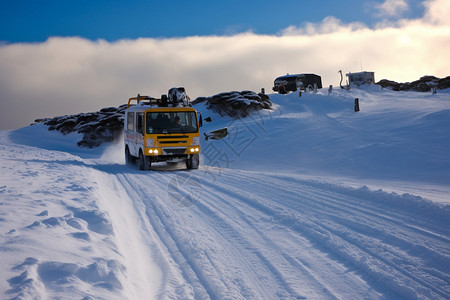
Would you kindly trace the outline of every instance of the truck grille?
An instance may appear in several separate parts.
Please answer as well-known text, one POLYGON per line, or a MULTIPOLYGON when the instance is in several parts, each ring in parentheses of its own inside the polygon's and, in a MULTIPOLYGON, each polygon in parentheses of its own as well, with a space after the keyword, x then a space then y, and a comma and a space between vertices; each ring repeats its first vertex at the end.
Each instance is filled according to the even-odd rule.
POLYGON ((166 155, 181 155, 185 153, 186 149, 187 148, 163 148, 163 154, 166 155))
POLYGON ((167 136, 157 136, 158 143, 161 145, 176 144, 187 144, 187 139, 190 137, 186 135, 169 135, 167 136))
POLYGON ((177 144, 175 143, 181 144, 185 144, 188 142, 186 141, 177 140, 173 141, 162 141, 158 143, 161 144, 177 144))
POLYGON ((157 138, 158 140, 163 139, 172 139, 183 138, 187 138, 190 136, 184 135, 173 135, 169 136, 157 136, 157 138))

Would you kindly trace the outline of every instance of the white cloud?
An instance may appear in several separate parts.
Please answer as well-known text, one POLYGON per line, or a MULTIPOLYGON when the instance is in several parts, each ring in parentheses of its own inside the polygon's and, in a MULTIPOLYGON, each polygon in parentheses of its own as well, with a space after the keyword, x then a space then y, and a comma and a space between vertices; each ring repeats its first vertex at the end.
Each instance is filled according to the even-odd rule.
POLYGON ((385 0, 384 2, 375 6, 378 11, 378 13, 382 16, 396 17, 407 11, 410 8, 405 0, 385 0))
POLYGON ((340 20, 333 16, 329 16, 319 23, 315 23, 307 22, 300 27, 290 26, 279 33, 284 36, 310 35, 327 34, 338 32, 350 32, 367 28, 365 24, 358 22, 354 22, 345 24, 340 20))
POLYGON ((445 26, 450 26, 450 1, 446 0, 428 0, 423 2, 426 10, 424 18, 424 21, 434 25, 445 26))
POLYGON ((324 86, 339 84, 338 70, 359 72, 361 63, 364 70, 375 71, 376 81, 385 78, 398 81, 411 81, 425 75, 447 76, 450 69, 448 54, 450 47, 450 26, 445 17, 450 15, 450 9, 446 0, 434 0, 425 2, 426 11, 422 20, 401 20, 393 26, 381 26, 371 29, 359 23, 346 24, 333 17, 329 17, 319 24, 308 23, 301 27, 289 27, 276 36, 270 36, 247 33, 229 36, 191 37, 186 38, 121 40, 113 43, 75 38, 52 38, 42 43, 1 45, 0 50, 0 100, 2 109, 0 113, 0 128, 15 128, 29 124, 36 118, 98 110, 103 107, 123 104, 131 97, 138 93, 159 96, 174 86, 185 86, 190 97, 207 96, 226 91, 250 89, 256 91, 263 87, 270 92, 275 77, 281 74, 311 72, 322 76, 324 86))

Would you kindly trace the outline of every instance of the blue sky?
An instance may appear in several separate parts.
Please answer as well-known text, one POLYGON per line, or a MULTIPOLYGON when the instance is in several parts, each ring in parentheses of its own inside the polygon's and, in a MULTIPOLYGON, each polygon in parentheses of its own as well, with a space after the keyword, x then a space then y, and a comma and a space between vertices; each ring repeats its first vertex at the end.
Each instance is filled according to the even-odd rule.
POLYGON ((376 7, 385 1, 370 0, 366 1, 348 0, 341 1, 331 0, 312 0, 256 1, 235 0, 209 1, 181 0, 157 1, 129 0, 125 1, 109 0, 0 0, 0 41, 9 43, 20 42, 42 42, 53 36, 78 36, 92 40, 103 39, 109 41, 124 39, 135 39, 140 37, 153 38, 164 38, 194 36, 227 35, 250 31, 257 34, 273 35, 290 26, 300 26, 306 22, 318 23, 328 16, 333 16, 345 23, 360 22, 372 27, 382 19, 417 18, 423 14, 423 1, 407 0, 408 8, 394 16, 382 15, 376 7))

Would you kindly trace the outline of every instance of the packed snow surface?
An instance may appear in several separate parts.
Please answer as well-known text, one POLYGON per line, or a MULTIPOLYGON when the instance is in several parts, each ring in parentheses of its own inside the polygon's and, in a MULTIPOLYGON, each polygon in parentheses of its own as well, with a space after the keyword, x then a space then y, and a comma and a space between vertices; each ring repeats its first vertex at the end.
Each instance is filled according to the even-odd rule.
POLYGON ((308 94, 271 95, 273 109, 259 112, 242 119, 223 118, 209 111, 201 103, 195 107, 213 120, 202 128, 204 132, 228 126, 229 135, 221 140, 202 140, 201 169, 188 171, 183 164, 156 164, 149 173, 124 165, 123 143, 89 150, 75 147, 80 135, 51 132, 42 124, 0 133, 0 299, 266 299, 450 299, 450 90, 438 93, 394 92, 373 87, 365 90, 334 90, 330 96, 324 91, 308 94), (361 111, 353 112, 354 98, 359 98, 361 111))

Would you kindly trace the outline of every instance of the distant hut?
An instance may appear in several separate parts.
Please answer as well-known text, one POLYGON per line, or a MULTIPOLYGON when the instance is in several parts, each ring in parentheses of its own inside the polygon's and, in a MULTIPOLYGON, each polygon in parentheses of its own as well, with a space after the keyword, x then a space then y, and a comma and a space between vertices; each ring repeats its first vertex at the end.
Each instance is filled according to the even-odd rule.
POLYGON ((300 91, 321 89, 322 85, 321 76, 314 74, 288 74, 283 76, 277 77, 274 82, 274 86, 272 90, 281 94, 285 94, 290 91, 294 92, 298 90, 300 91))
POLYGON ((374 72, 362 71, 364 72, 359 72, 351 73, 351 72, 345 75, 348 77, 348 81, 349 85, 354 85, 358 86, 364 84, 373 84, 375 83, 374 72))

